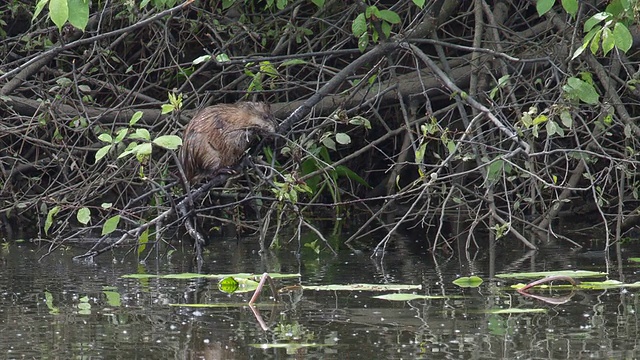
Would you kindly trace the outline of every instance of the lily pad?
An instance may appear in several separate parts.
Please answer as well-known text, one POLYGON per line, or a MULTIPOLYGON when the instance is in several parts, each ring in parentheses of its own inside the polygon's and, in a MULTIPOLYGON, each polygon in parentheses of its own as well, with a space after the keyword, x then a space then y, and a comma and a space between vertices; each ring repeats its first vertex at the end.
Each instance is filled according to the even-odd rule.
POLYGON ((478 287, 482 284, 483 280, 480 277, 476 276, 472 276, 468 277, 461 277, 452 282, 454 284, 460 287, 478 287))
POLYGON ((328 291, 390 291, 413 290, 421 290, 423 286, 419 285, 388 284, 352 284, 342 285, 334 284, 332 285, 310 286, 303 286, 303 290, 328 291))
POLYGON ((446 296, 442 296, 420 295, 416 294, 398 293, 389 294, 374 296, 373 298, 381 299, 385 300, 394 301, 408 301, 422 299, 447 299, 452 297, 446 296))
MULTIPOLYGON (((127 278, 146 279, 150 278, 171 279, 195 279, 200 278, 223 279, 228 277, 232 277, 238 279, 259 279, 263 274, 242 273, 232 274, 209 274, 187 273, 181 273, 179 274, 153 275, 154 274, 127 274, 120 277, 127 278)), ((299 278, 301 274, 291 274, 269 273, 269 276, 274 279, 279 278, 299 278)))
POLYGON ((530 313, 544 313, 548 310, 541 308, 533 308, 529 309, 525 308, 509 308, 507 309, 493 309, 487 310, 487 313, 496 314, 509 314, 530 313))
POLYGON ((495 277, 505 279, 537 278, 541 278, 551 276, 566 276, 574 278, 599 277, 608 275, 607 273, 581 270, 562 270, 560 271, 532 272, 501 274, 495 275, 495 277))

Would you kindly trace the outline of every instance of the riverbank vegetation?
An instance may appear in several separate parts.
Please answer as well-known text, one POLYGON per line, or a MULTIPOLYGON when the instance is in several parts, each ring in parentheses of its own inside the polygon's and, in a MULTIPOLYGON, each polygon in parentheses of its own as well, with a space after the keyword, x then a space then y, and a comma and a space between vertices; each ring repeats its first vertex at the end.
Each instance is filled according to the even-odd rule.
POLYGON ((5 237, 35 237, 56 246, 96 238, 86 256, 94 256, 117 245, 133 245, 145 257, 153 245, 168 242, 184 229, 198 246, 220 235, 259 233, 263 247, 284 246, 305 230, 317 234, 317 251, 337 251, 315 219, 328 219, 338 224, 332 230, 350 232, 347 246, 362 245, 358 238, 375 233, 379 242, 364 245, 382 252, 397 233, 408 230, 415 239, 433 249, 447 249, 454 238, 471 247, 478 232, 519 242, 532 249, 543 238, 567 239, 555 220, 572 215, 604 227, 607 247, 638 223, 638 141, 639 61, 638 2, 634 0, 592 1, 433 0, 393 1, 281 0, 173 0, 121 1, 41 0, 34 3, 14 0, 0 4, 0 170, 0 228, 5 237), (197 108, 219 103, 232 103, 240 100, 267 101, 279 120, 279 135, 256 142, 235 175, 222 174, 191 189, 180 182, 177 156, 182 130, 197 108))

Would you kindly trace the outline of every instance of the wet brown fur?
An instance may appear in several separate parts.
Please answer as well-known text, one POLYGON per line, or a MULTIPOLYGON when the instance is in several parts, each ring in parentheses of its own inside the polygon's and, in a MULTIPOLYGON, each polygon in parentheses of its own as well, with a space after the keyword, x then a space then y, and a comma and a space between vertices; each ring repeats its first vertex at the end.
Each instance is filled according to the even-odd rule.
POLYGON ((243 155, 255 135, 273 133, 276 128, 275 119, 271 113, 269 104, 260 102, 239 102, 235 104, 220 104, 204 108, 195 115, 184 130, 181 154, 181 159, 187 180, 193 182, 209 175, 215 175, 225 168, 229 167, 237 163, 243 155))

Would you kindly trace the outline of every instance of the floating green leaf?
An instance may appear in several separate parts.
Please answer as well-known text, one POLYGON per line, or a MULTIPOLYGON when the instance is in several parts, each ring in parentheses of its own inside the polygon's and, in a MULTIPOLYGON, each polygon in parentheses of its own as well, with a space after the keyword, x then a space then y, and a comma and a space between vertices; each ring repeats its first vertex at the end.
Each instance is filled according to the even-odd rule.
POLYGON ((120 307, 121 305, 121 297, 119 293, 115 291, 103 291, 106 297, 108 305, 114 307, 120 307))
POLYGON ((45 292, 45 301, 47 308, 48 306, 49 312, 50 314, 54 314, 54 315, 59 313, 59 308, 53 305, 53 296, 50 292, 46 291, 45 292))
POLYGON ((406 301, 426 299, 447 299, 452 297, 444 296, 440 296, 422 295, 402 293, 395 293, 393 294, 389 294, 374 296, 373 298, 381 299, 385 300, 394 301, 406 301))
POLYGON ((483 280, 480 277, 476 276, 472 276, 468 277, 461 277, 452 282, 454 284, 460 287, 478 287, 482 284, 483 280))
MULTIPOLYGON (((172 279, 192 279, 205 278, 220 279, 230 277, 237 279, 259 279, 263 274, 242 273, 230 274, 209 274, 187 273, 181 273, 179 274, 153 275, 147 274, 128 274, 120 276, 123 278, 130 278, 145 279, 149 278, 172 279)), ((293 274, 273 273, 269 273, 269 276, 274 279, 283 278, 298 278, 301 276, 299 273, 293 274)))
POLYGON ((599 277, 606 276, 608 273, 591 271, 579 270, 561 270, 559 271, 531 272, 515 273, 505 274, 501 274, 495 275, 496 278, 509 279, 518 279, 537 278, 541 278, 551 276, 566 276, 576 278, 595 277, 599 277))
POLYGON ((508 309, 497 309, 487 310, 487 313, 496 314, 510 314, 529 313, 544 313, 547 311, 546 309, 538 308, 527 309, 523 308, 510 308, 508 309))
POLYGON ((239 287, 239 282, 232 277, 228 277, 223 279, 218 283, 218 288, 222 291, 228 293, 233 293, 237 291, 239 287))
POLYGON ((332 285, 306 286, 302 288, 306 290, 327 291, 389 291, 412 290, 418 290, 422 289, 422 285, 413 285, 391 284, 355 284, 341 285, 336 284, 332 285))

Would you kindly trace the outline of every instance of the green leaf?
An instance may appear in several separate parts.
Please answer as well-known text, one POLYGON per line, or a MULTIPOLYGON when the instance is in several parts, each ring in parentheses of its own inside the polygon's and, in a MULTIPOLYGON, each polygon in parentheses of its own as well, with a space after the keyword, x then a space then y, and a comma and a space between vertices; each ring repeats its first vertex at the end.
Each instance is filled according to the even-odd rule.
POLYGON ((97 162, 105 156, 106 156, 111 149, 112 147, 112 145, 106 145, 98 150, 95 155, 95 162, 97 162))
POLYGON ((336 142, 342 145, 346 145, 351 143, 351 139, 349 135, 345 133, 337 133, 335 136, 336 142))
POLYGON ((86 207, 81 207, 78 211, 76 216, 78 221, 84 225, 88 224, 91 219, 91 213, 90 209, 86 207))
POLYGON ((422 143, 415 152, 415 159, 416 163, 420 164, 423 162, 427 144, 426 143, 422 143))
POLYGON ((546 126, 547 136, 550 137, 556 134, 559 134, 559 130, 561 130, 554 121, 548 121, 546 124, 546 126))
POLYGON ((574 19, 576 15, 578 10, 578 0, 562 0, 561 2, 563 7, 566 12, 572 16, 574 19))
POLYGON ((135 148, 134 151, 138 156, 141 155, 150 155, 152 152, 152 147, 151 143, 142 143, 135 148))
POLYGON ((307 61, 300 59, 292 59, 285 61, 278 66, 279 67, 285 67, 295 65, 303 65, 308 63, 307 61))
POLYGON ((330 284, 332 285, 304 286, 303 285, 303 290, 328 291, 390 291, 413 290, 418 290, 422 289, 422 285, 400 284, 348 284, 344 285, 340 284, 330 284))
POLYGON ((230 61, 230 59, 228 55, 223 53, 222 54, 216 55, 215 60, 220 63, 222 63, 230 61))
POLYGON ((615 42, 615 46, 619 49, 625 53, 630 49, 633 43, 633 38, 627 26, 619 22, 615 24, 613 32, 613 37, 615 42))
POLYGON ((51 19, 58 28, 60 32, 62 27, 68 19, 69 15, 69 11, 68 4, 67 0, 49 0, 49 14, 51 19))
POLYGON ((585 32, 590 32, 594 26, 607 19, 612 16, 611 15, 611 14, 606 12, 602 12, 594 15, 587 20, 585 22, 583 30, 585 32))
POLYGON ((452 282, 454 284, 460 287, 478 287, 482 284, 483 280, 480 277, 476 276, 472 276, 468 277, 461 277, 452 282))
POLYGON ((222 5, 223 10, 227 9, 233 5, 236 1, 237 0, 223 0, 222 3, 223 7, 222 5))
POLYGON ((547 12, 552 8, 555 2, 555 0, 538 0, 536 4, 536 9, 539 15, 540 16, 544 15, 547 12))
POLYGON ((365 11, 365 16, 367 19, 371 19, 373 17, 380 18, 380 12, 378 8, 374 5, 367 7, 365 11))
POLYGON ((542 114, 541 114, 537 116, 533 119, 532 124, 533 125, 538 125, 543 123, 547 121, 548 121, 548 117, 546 115, 542 114))
POLYGON ((102 291, 105 295, 107 302, 108 305, 112 307, 120 307, 121 305, 121 297, 119 293, 115 291, 102 291))
POLYGON ((358 126, 362 126, 366 129, 371 129, 372 127, 370 122, 368 119, 361 116, 353 116, 355 117, 349 119, 349 124, 350 124, 358 126))
POLYGON ((128 132, 128 130, 127 128, 123 128, 118 131, 118 132, 115 139, 114 140, 115 143, 119 143, 124 139, 128 132))
POLYGON ((150 140, 151 137, 149 132, 147 129, 141 128, 137 128, 134 134, 131 134, 130 138, 135 139, 139 139, 150 140))
POLYGON ((320 8, 322 8, 324 6, 325 2, 325 0, 311 0, 313 4, 314 4, 320 8))
POLYGON ((599 48, 601 39, 602 31, 602 29, 598 30, 600 31, 596 31, 594 36, 591 42, 590 47, 591 52, 595 55, 597 52, 599 48))
POLYGON ((120 215, 116 215, 106 220, 103 226, 101 235, 106 235, 110 234, 114 231, 116 230, 120 220, 120 215))
POLYGON ((161 109, 161 114, 163 114, 163 115, 171 112, 174 110, 174 106, 170 104, 162 104, 161 109))
POLYGON ((98 135, 98 139, 104 142, 108 143, 112 143, 113 141, 112 135, 105 133, 98 135))
POLYGON ((218 284, 218 288, 222 291, 228 293, 233 293, 237 291, 239 287, 239 283, 235 278, 231 277, 229 277, 222 279, 218 284))
POLYGON ((47 217, 45 221, 44 228, 45 234, 49 235, 48 234, 48 231, 52 225, 53 223, 54 216, 60 211, 60 206, 56 206, 50 210, 49 211, 47 215, 47 217))
POLYGON ((567 129, 571 129, 572 128, 573 120, 571 115, 570 112, 565 110, 560 113, 560 118, 562 123, 567 129))
POLYGON ((386 39, 390 38, 391 30, 391 25, 387 22, 382 22, 381 27, 383 34, 384 34, 386 39))
POLYGON ((211 59, 211 55, 204 55, 199 57, 198 57, 192 61, 193 66, 194 65, 197 65, 201 63, 204 63, 210 60, 211 59))
POLYGON ((129 124, 131 126, 135 125, 142 117, 143 116, 143 112, 142 111, 138 111, 134 113, 131 118, 129 124))
POLYGON ((89 0, 68 0, 69 17, 68 19, 69 23, 78 29, 84 31, 88 22, 89 18, 89 0))
POLYGON ((182 145, 182 140, 179 136, 173 135, 162 135, 153 140, 153 143, 161 147, 168 149, 175 150, 180 146, 182 145))
POLYGON ((402 302, 414 300, 433 299, 448 299, 452 297, 446 296, 442 296, 422 295, 403 293, 394 293, 392 294, 387 294, 383 295, 375 296, 373 298, 391 301, 400 301, 402 302))
POLYGON ((34 13, 32 18, 32 22, 36 19, 47 4, 50 1, 48 0, 38 0, 38 1, 34 10, 34 13))
POLYGON ((547 310, 543 308, 534 308, 530 309, 518 308, 509 308, 507 309, 497 309, 487 310, 487 313, 496 314, 510 314, 531 313, 545 313, 547 310))
POLYGON ((397 24, 401 22, 401 18, 400 17, 396 12, 389 10, 380 10, 379 12, 379 16, 381 19, 386 21, 392 24, 397 24))
POLYGON ((425 1, 426 0, 413 0, 413 3, 421 9, 424 7, 425 1))
POLYGON ((360 13, 354 20, 352 24, 352 32, 355 37, 359 38, 364 34, 366 33, 367 29, 367 25, 365 15, 364 13, 360 13))
POLYGON ((335 170, 338 176, 343 176, 355 181, 368 188, 372 188, 367 182, 356 173, 347 167, 343 165, 339 165, 335 167, 335 170))
POLYGON ((542 278, 550 276, 566 276, 574 278, 597 277, 602 277, 607 275, 607 273, 601 272, 590 271, 580 270, 562 270, 558 271, 529 272, 518 273, 500 274, 495 275, 495 277, 505 279, 514 279, 537 278, 542 278))
POLYGON ((336 149, 336 145, 334 141, 331 138, 327 137, 321 140, 322 143, 325 147, 335 151, 336 149))
POLYGON ((499 159, 492 161, 487 167, 487 180, 492 181, 496 181, 502 178, 503 172, 504 160, 500 159, 499 159))
POLYGON ((53 300, 53 296, 50 292, 46 291, 45 292, 45 302, 49 310, 49 313, 54 315, 59 313, 59 308, 55 306, 54 305, 53 300))
POLYGON ((574 77, 568 78, 567 87, 562 87, 570 96, 575 97, 588 104, 593 105, 598 104, 599 100, 599 96, 594 87, 594 86, 580 79, 574 77))
POLYGON ((139 236, 138 241, 138 245, 137 252, 139 258, 143 253, 146 248, 147 243, 148 243, 149 230, 148 228, 139 236))
POLYGON ((606 55, 614 48, 615 42, 614 37, 612 31, 608 28, 604 28, 601 36, 602 38, 602 44, 603 54, 606 55))
POLYGON ((367 46, 368 46, 369 40, 369 35, 368 33, 364 33, 358 40, 358 47, 361 52, 363 52, 365 51, 367 46))

